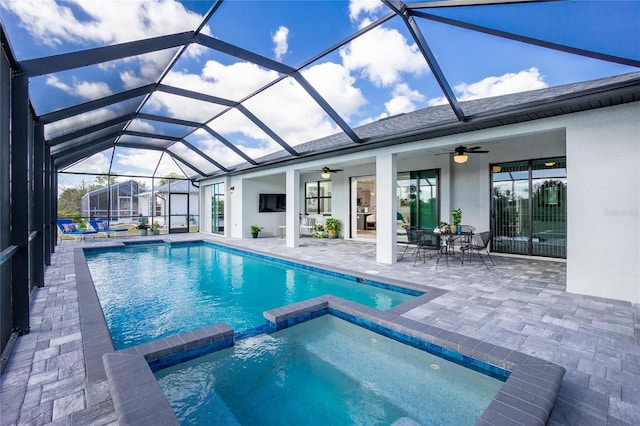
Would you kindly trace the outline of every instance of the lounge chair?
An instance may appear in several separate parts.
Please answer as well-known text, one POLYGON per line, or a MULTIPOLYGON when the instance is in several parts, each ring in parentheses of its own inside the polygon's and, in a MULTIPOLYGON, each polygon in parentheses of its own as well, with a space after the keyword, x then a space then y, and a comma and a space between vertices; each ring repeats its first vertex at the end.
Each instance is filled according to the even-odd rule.
POLYGON ((77 226, 71 219, 63 218, 61 219, 57 219, 57 226, 60 233, 60 237, 66 235, 70 235, 77 239, 85 239, 87 235, 93 235, 97 234, 97 231, 89 230, 79 230, 77 226))
POLYGON ((124 232, 128 232, 128 228, 110 228, 108 222, 103 220, 89 220, 90 225, 96 232, 100 233, 104 233, 108 235, 113 234, 116 238, 118 233, 124 232))

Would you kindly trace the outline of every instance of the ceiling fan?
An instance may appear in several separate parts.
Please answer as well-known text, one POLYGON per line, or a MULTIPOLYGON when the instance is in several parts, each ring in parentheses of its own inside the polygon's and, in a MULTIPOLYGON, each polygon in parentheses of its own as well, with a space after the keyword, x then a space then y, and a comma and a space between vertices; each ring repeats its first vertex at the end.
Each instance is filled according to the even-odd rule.
POLYGON ((488 153, 488 150, 482 150, 479 146, 467 148, 467 147, 461 145, 456 147, 453 152, 449 152, 446 154, 454 154, 453 158, 456 163, 466 163, 468 159, 468 154, 481 153, 488 153))
POLYGON ((318 171, 322 172, 321 176, 323 179, 327 179, 330 178, 331 173, 335 173, 343 171, 343 169, 332 169, 328 167, 324 166, 321 170, 312 170, 314 171, 318 171))

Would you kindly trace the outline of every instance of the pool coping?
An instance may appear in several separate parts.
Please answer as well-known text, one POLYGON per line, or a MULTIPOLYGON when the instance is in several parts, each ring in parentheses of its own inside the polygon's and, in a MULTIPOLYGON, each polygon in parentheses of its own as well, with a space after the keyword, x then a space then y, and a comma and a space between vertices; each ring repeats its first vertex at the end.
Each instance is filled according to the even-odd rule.
MULTIPOLYGON (((517 424, 524 425, 545 425, 555 401, 565 369, 558 365, 538 358, 442 329, 401 316, 405 312, 446 292, 440 290, 433 293, 428 292, 387 311, 381 311, 330 295, 325 295, 266 311, 263 316, 273 325, 274 330, 292 325, 321 314, 339 312, 359 318, 370 323, 481 361, 512 372, 476 424, 481 425, 517 424)), ((116 414, 120 425, 174 425, 178 422, 152 371, 151 366, 161 367, 164 361, 186 360, 199 355, 233 345, 233 329, 225 324, 218 324, 121 350, 115 351, 87 265, 83 248, 76 248, 74 254, 85 362, 89 383, 108 380, 116 414)), ((262 254, 267 257, 273 257, 299 264, 303 263, 282 257, 262 254)), ((123 242, 100 247, 103 248, 126 246, 123 242)), ((384 281, 375 276, 368 276, 374 281, 384 281)), ((353 271, 344 271, 346 275, 354 276, 353 271)), ((170 242, 160 240, 159 244, 170 242)), ((330 269, 317 265, 321 269, 330 269)), ((189 241, 195 243, 203 240, 189 241)))

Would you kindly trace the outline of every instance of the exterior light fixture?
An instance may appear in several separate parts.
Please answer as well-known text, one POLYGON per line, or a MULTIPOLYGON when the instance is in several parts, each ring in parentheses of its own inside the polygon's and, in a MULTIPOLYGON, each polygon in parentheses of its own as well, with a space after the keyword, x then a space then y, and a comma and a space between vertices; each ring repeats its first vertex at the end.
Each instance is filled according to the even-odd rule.
POLYGON ((493 173, 497 173, 501 172, 501 166, 497 165, 493 165, 495 166, 492 166, 492 171, 493 173))
POLYGON ((229 192, 232 196, 233 195, 235 191, 235 187, 231 187, 229 188, 229 192))
POLYGON ((466 163, 468 160, 468 156, 465 154, 455 154, 453 158, 454 162, 459 163, 459 164, 466 163))
POLYGON ((556 163, 553 161, 548 161, 550 162, 546 162, 543 164, 547 167, 553 167, 556 163))
POLYGON ((321 176, 323 179, 327 179, 331 177, 331 174, 328 172, 323 172, 321 175, 321 176))

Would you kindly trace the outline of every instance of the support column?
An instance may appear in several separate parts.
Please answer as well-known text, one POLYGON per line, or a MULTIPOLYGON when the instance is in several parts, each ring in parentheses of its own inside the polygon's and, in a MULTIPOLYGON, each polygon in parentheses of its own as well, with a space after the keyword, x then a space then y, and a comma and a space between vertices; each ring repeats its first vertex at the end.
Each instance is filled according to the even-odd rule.
POLYGON ((58 235, 57 223, 58 201, 58 175, 55 167, 52 167, 51 178, 52 191, 50 195, 50 199, 52 204, 51 208, 52 220, 52 228, 51 232, 53 245, 52 246, 52 252, 55 252, 55 245, 57 245, 58 235))
POLYGON ((51 265, 51 254, 53 251, 55 237, 54 230, 57 228, 53 225, 55 218, 52 208, 52 197, 58 193, 52 185, 52 180, 51 176, 52 172, 52 162, 50 148, 45 143, 44 150, 44 185, 43 189, 44 201, 44 247, 45 245, 44 255, 45 265, 51 265))
POLYGON ((388 264, 395 264, 397 260, 396 202, 397 163, 395 154, 385 153, 376 156, 376 201, 377 205, 376 210, 376 260, 381 263, 388 264))
POLYGON ((31 259, 33 275, 31 281, 31 286, 44 287, 45 247, 45 193, 44 189, 45 185, 45 151, 44 130, 43 125, 34 126, 33 161, 31 176, 33 180, 33 213, 30 217, 31 221, 31 228, 35 233, 30 245, 31 249, 31 259))
POLYGON ((29 103, 28 80, 25 75, 19 74, 12 76, 12 83, 11 104, 12 108, 11 123, 11 219, 12 226, 11 235, 11 244, 17 246, 18 250, 12 259, 12 291, 13 325, 19 334, 27 334, 29 330, 29 298, 30 291, 29 284, 29 261, 28 244, 29 230, 28 226, 29 206, 29 186, 28 177, 30 152, 28 140, 29 136, 29 103))
POLYGON ((300 220, 300 200, 301 196, 300 181, 300 175, 299 170, 286 170, 286 201, 287 205, 286 210, 286 247, 298 247, 300 242, 299 230, 300 220))

